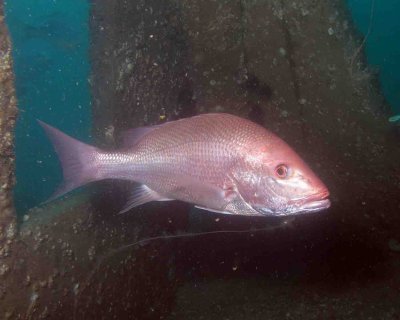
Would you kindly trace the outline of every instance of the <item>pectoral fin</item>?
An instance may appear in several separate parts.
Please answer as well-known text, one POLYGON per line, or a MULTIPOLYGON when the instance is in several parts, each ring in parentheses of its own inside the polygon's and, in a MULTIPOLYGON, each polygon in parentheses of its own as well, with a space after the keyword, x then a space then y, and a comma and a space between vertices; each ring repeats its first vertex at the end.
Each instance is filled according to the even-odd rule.
POLYGON ((199 209, 200 209, 216 213, 225 214, 233 214, 230 212, 226 211, 222 211, 208 208, 199 206, 196 205, 195 207, 199 209))
POLYGON ((127 202, 123 209, 118 213, 121 214, 126 212, 133 208, 152 201, 169 201, 174 199, 168 199, 160 195, 156 192, 145 185, 139 185, 133 189, 133 191, 129 197, 127 202))

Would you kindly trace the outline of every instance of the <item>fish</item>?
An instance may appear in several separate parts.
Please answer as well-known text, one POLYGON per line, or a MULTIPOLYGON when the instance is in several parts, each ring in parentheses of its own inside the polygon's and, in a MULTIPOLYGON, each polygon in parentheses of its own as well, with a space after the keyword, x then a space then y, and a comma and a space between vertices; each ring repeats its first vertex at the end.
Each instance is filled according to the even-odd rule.
POLYGON ((400 122, 400 114, 398 115, 393 116, 388 119, 389 122, 394 122, 392 123, 396 122, 400 122))
POLYGON ((108 179, 118 179, 136 182, 121 213, 152 201, 167 201, 178 200, 193 204, 198 208, 218 213, 251 216, 284 216, 319 211, 330 207, 329 192, 326 186, 292 148, 279 137, 262 126, 243 118, 228 113, 206 113, 157 125, 130 129, 123 132, 120 146, 114 150, 106 151, 79 141, 63 133, 59 130, 43 122, 39 121, 53 145, 61 163, 64 179, 61 185, 51 197, 50 201, 90 182, 108 179))

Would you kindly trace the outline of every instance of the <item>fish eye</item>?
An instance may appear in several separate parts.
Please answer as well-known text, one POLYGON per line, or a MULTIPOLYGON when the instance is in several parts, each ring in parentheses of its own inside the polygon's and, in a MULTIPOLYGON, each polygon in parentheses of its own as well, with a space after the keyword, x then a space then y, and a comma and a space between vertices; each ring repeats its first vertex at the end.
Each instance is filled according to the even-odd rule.
POLYGON ((287 178, 289 171, 289 169, 287 165, 283 164, 280 164, 275 167, 275 172, 276 176, 282 179, 287 178))

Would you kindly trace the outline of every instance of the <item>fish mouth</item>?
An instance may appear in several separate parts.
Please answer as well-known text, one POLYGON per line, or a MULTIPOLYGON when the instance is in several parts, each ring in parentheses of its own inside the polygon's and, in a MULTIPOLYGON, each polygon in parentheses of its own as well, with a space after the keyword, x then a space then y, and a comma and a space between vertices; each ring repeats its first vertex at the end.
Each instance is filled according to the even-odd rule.
POLYGON ((329 195, 329 191, 325 190, 324 191, 314 194, 306 198, 302 205, 299 206, 299 212, 314 212, 329 208, 331 204, 330 200, 328 199, 329 195))
POLYGON ((273 208, 259 207, 253 208, 263 215, 274 216, 284 216, 301 214, 320 211, 329 208, 331 204, 330 200, 328 198, 330 193, 326 190, 320 191, 322 192, 315 193, 309 196, 296 199, 289 202, 283 207, 275 209, 273 208))
POLYGON ((302 212, 314 212, 329 208, 331 204, 330 200, 328 199, 324 199, 322 200, 318 200, 307 203, 301 206, 299 211, 302 212))

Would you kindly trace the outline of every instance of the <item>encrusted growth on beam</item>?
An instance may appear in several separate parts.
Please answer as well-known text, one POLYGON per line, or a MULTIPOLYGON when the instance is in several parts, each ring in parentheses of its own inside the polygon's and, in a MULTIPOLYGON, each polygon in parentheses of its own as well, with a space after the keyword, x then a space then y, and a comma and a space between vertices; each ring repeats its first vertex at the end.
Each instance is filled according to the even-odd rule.
POLYGON ((0 1, 0 258, 7 253, 8 241, 15 236, 15 218, 12 197, 12 188, 15 182, 14 171, 15 158, 14 153, 14 137, 13 132, 17 111, 14 84, 14 77, 12 68, 11 45, 7 29, 5 25, 5 21, 3 7, 3 1, 0 1))

